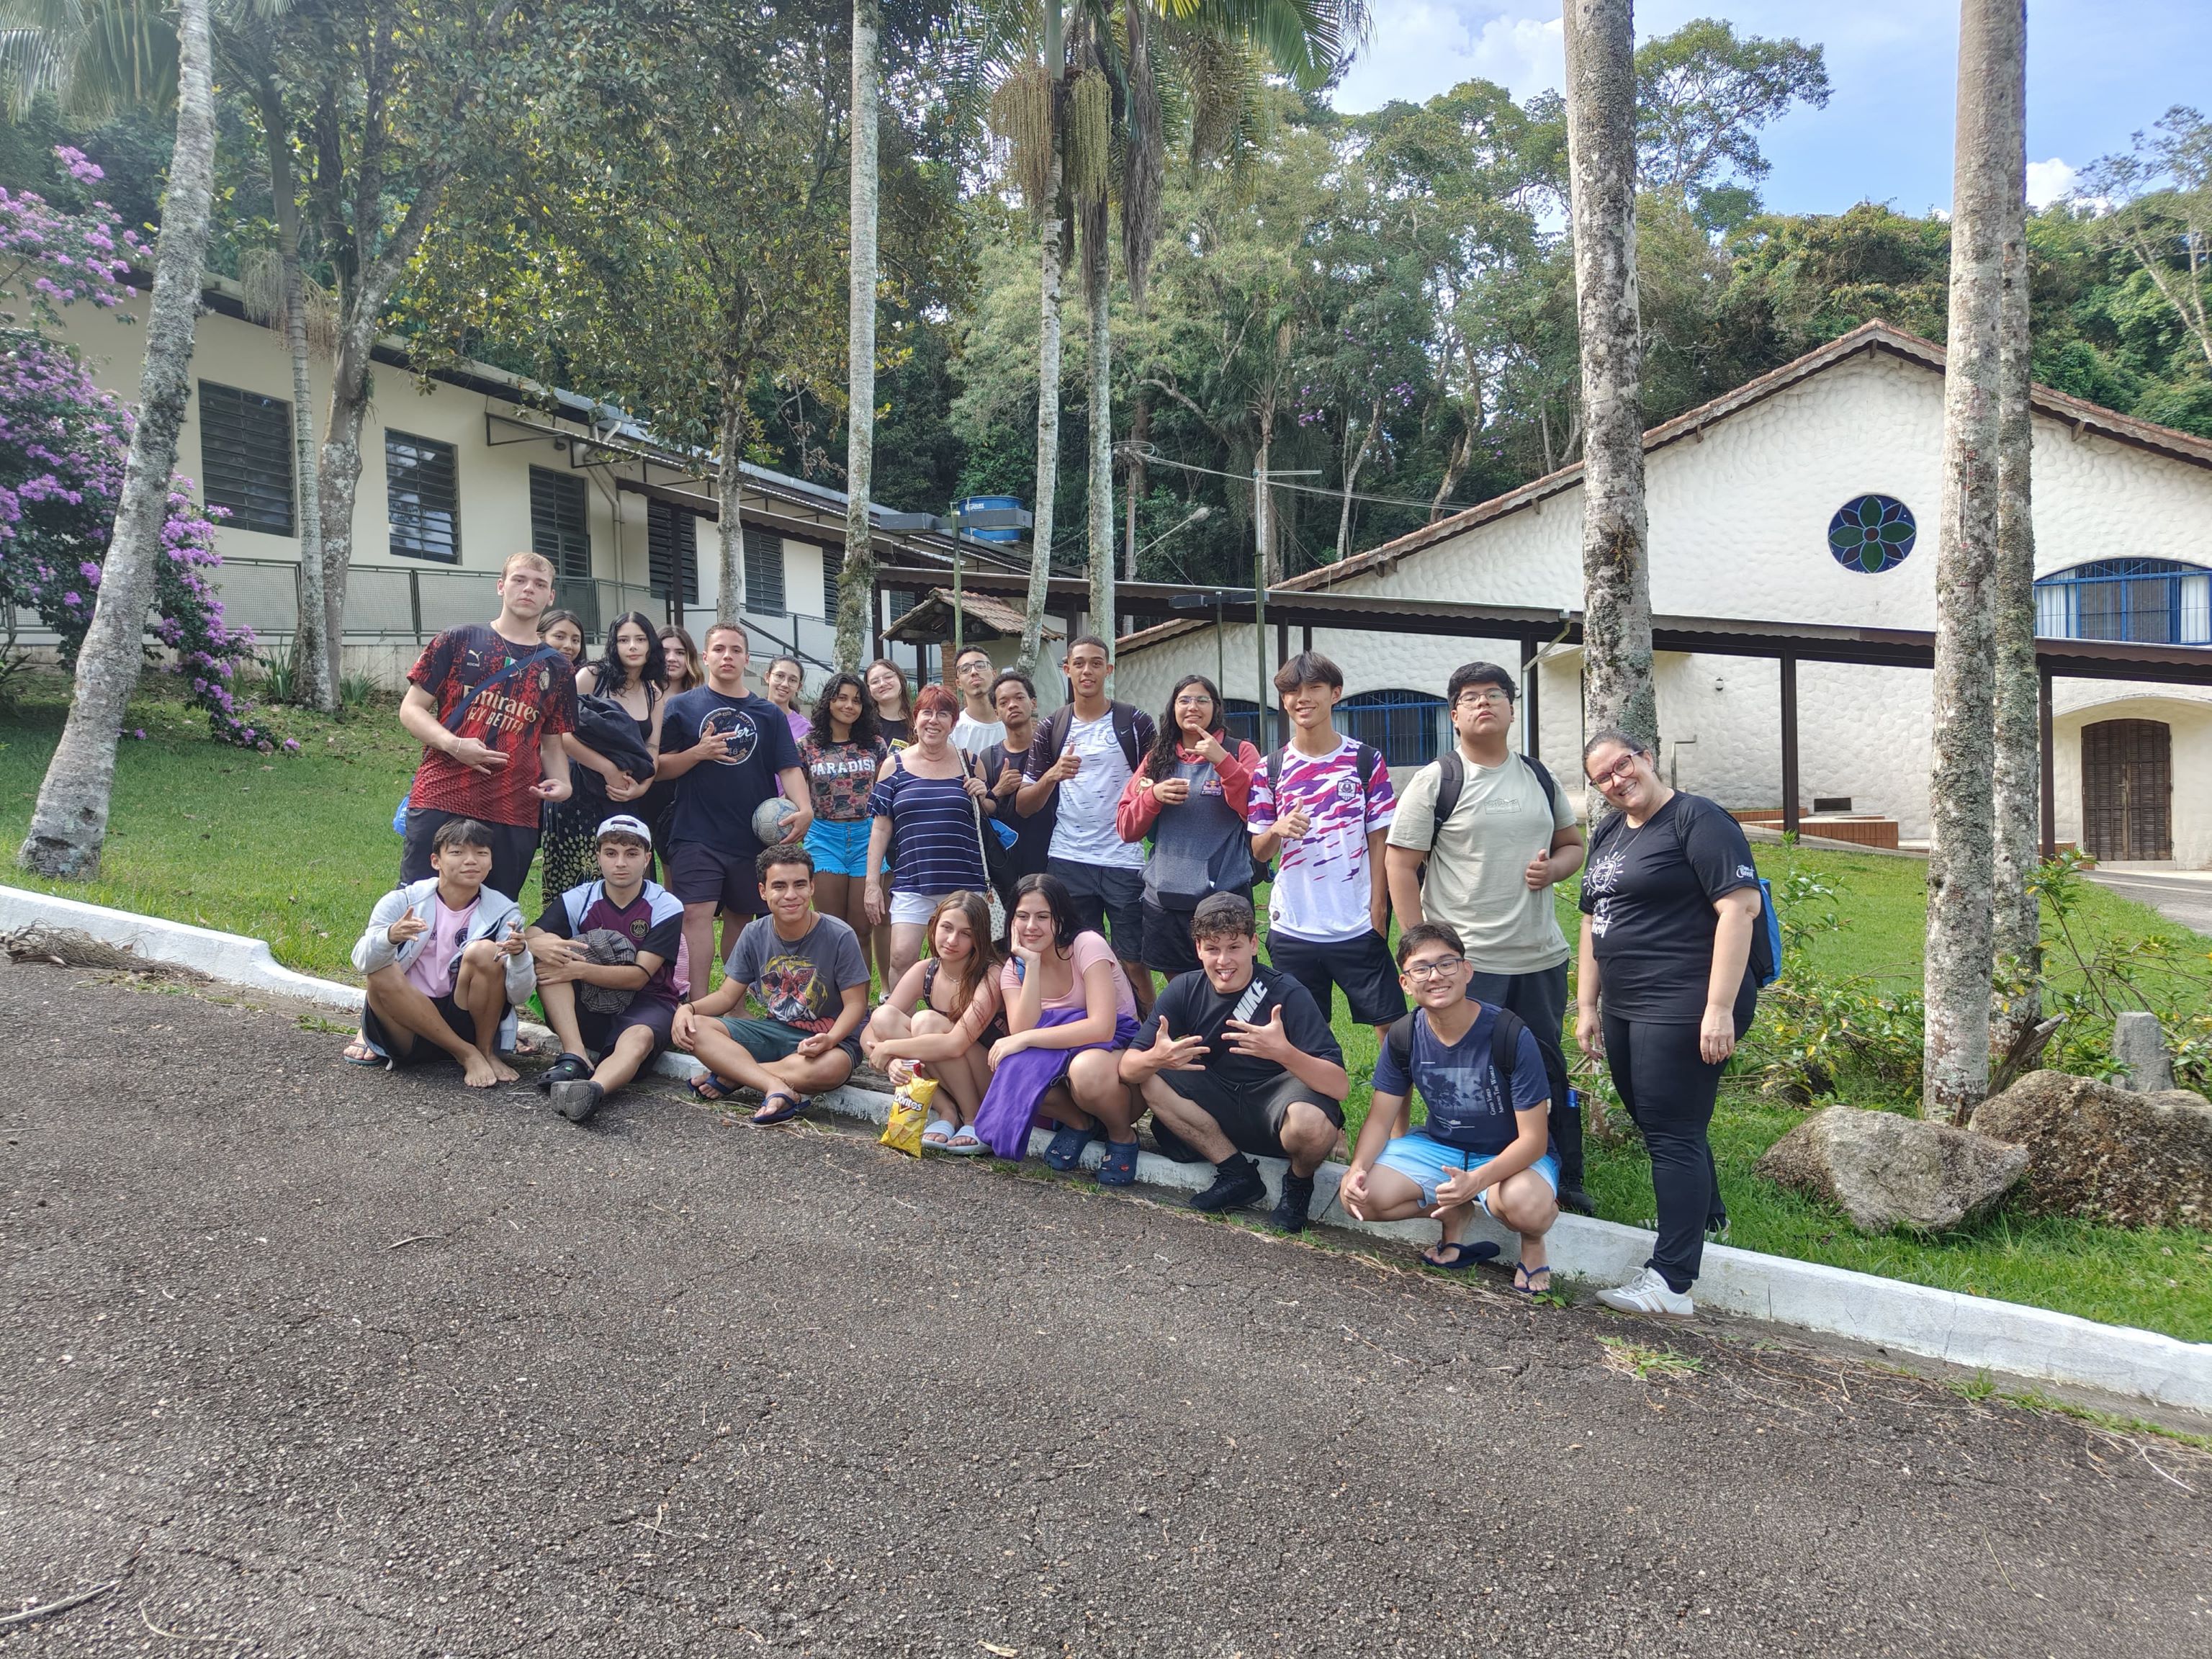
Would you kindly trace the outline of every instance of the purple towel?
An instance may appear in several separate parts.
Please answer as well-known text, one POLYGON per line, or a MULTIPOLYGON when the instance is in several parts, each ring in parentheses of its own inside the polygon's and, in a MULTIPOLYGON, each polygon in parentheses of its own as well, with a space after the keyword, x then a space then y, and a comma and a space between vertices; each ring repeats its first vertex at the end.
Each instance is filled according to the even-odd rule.
MULTIPOLYGON (((1087 1048, 1120 1048, 1134 1039, 1137 1023, 1122 1015, 1111 1041, 1066 1048, 1028 1048, 1007 1058, 993 1074, 973 1126, 975 1133, 1000 1158, 1018 1161, 1025 1156, 1030 1134, 1042 1097, 1065 1078, 1074 1056, 1087 1048)), ((1049 1028, 1085 1018, 1084 1010, 1056 1009, 1043 1011, 1039 1025, 1049 1028)))

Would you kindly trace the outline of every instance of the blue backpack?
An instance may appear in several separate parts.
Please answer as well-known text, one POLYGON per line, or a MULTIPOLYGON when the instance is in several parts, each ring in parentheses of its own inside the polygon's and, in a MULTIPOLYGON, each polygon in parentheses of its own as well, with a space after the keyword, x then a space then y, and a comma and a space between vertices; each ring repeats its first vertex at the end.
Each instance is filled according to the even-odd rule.
MULTIPOLYGON (((1753 935, 1747 964, 1756 988, 1763 990, 1775 982, 1779 976, 1783 957, 1783 935, 1770 882, 1764 876, 1754 876, 1761 902, 1760 914, 1753 935)), ((1595 856, 1600 842, 1625 820, 1625 815, 1615 812, 1591 838, 1590 854, 1595 856)), ((1678 848, 1682 848, 1686 832, 1687 813, 1677 813, 1672 823, 1678 848)))

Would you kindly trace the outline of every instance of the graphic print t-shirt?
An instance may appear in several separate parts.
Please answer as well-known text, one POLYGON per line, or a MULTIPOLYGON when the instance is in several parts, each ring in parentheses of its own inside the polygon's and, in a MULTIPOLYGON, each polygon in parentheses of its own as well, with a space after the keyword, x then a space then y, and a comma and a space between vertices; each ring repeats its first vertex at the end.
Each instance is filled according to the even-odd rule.
POLYGON ((629 940, 637 953, 659 956, 662 964, 636 993, 634 1000, 653 1000, 674 1006, 678 1000, 675 984, 676 962, 682 945, 682 902, 654 883, 644 882, 637 896, 626 906, 616 906, 608 896, 603 882, 595 881, 563 894, 547 905, 534 926, 562 939, 575 939, 600 929, 609 930, 629 940))
MULTIPOLYGON (((507 764, 489 774, 473 771, 438 750, 425 748, 408 800, 416 808, 465 814, 487 823, 535 828, 541 821, 541 803, 531 792, 544 776, 538 745, 544 733, 570 733, 576 726, 574 669, 556 652, 524 671, 507 677, 472 701, 456 732, 507 756, 507 764)), ((487 678, 537 653, 539 646, 507 641, 488 626, 474 624, 444 630, 423 650, 407 677, 435 701, 441 722, 446 721, 471 690, 487 678)))
POLYGON ((1414 1010, 1410 1074, 1397 1061, 1387 1042, 1381 1048, 1373 1073, 1374 1092, 1402 1097, 1417 1090, 1427 1109, 1426 1133, 1461 1150, 1486 1155, 1500 1153, 1518 1137, 1516 1112, 1549 1106, 1550 1089, 1540 1052, 1533 1034, 1524 1027, 1519 1036, 1510 1084, 1510 1100, 1502 1098, 1492 1050, 1498 1010, 1484 1004, 1471 1027, 1456 1043, 1447 1044, 1429 1025, 1425 1009, 1414 1010))
POLYGON ((817 916, 807 933, 798 940, 786 940, 776 933, 773 916, 755 918, 743 929, 725 967, 726 976, 749 986, 769 1018, 810 1034, 830 1030, 842 1011, 843 989, 870 984, 869 971, 854 930, 838 917, 817 916))
POLYGON ((1717 920, 1712 903, 1724 894, 1756 884, 1757 876, 1747 840, 1733 817, 1708 799, 1677 792, 1639 828, 1617 817, 1595 837, 1583 878, 1579 908, 1589 916, 1605 1012, 1655 1023, 1698 1024, 1705 1006, 1717 920))
POLYGON ((888 749, 880 738, 866 745, 848 742, 821 742, 809 735, 800 744, 801 759, 808 772, 814 812, 817 821, 850 823, 869 817, 869 798, 888 749))
POLYGON ((1391 823, 1396 805, 1387 768, 1376 757, 1371 780, 1363 793, 1360 782, 1359 744, 1346 738, 1330 755, 1308 757, 1286 746, 1277 762, 1278 780, 1272 784, 1263 764, 1252 782, 1248 824, 1255 835, 1301 809, 1311 821, 1305 836, 1284 842, 1270 897, 1270 927, 1301 939, 1323 943, 1357 939, 1373 930, 1370 915, 1370 873, 1367 837, 1391 823))
MULTIPOLYGON (((1292 1047, 1309 1056, 1343 1064, 1341 1049, 1312 996, 1297 979, 1255 962, 1252 980, 1241 990, 1225 995, 1217 991, 1204 971, 1180 975, 1158 994, 1152 1018, 1145 1022, 1132 1046, 1142 1049, 1152 1048, 1163 1021, 1169 1042, 1197 1035, 1210 1050, 1201 1063, 1206 1073, 1241 1089, 1266 1085, 1285 1076, 1285 1068, 1270 1060, 1236 1052, 1224 1039, 1231 1020, 1254 1025, 1268 1024, 1277 1007, 1282 1009, 1284 1030, 1292 1047)), ((1172 1088, 1175 1073, 1163 1073, 1172 1088)))
POLYGON ((732 698, 703 686, 670 698, 663 717, 662 753, 673 754, 695 747, 708 732, 726 732, 730 743, 724 759, 698 763, 675 780, 676 805, 671 823, 670 842, 703 842, 723 852, 750 859, 761 848, 751 829, 751 815, 762 802, 777 795, 779 771, 801 763, 784 711, 765 698, 748 694, 732 698))

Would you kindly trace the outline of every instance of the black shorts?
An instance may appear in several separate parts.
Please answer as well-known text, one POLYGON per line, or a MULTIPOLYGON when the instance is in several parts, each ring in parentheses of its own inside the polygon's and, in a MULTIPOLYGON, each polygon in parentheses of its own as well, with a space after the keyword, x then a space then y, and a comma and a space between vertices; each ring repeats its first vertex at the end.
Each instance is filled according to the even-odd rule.
POLYGON ((686 905, 714 902, 730 915, 750 918, 763 913, 755 855, 726 852, 704 842, 687 842, 676 843, 666 851, 666 889, 686 905))
MULTIPOLYGON (((454 1064, 453 1057, 432 1042, 407 1032, 392 1032, 365 1003, 361 1030, 364 1037, 383 1052, 397 1068, 436 1063, 454 1064)), ((473 1047, 478 1040, 474 1016, 459 1006, 451 994, 431 999, 451 1031, 473 1047)))
POLYGON ((646 1029, 653 1034, 653 1044, 644 1061, 645 1065, 671 1047, 674 1005, 660 999, 637 997, 620 1012, 607 1014, 587 1010, 579 1003, 575 1010, 580 1035, 589 1049, 604 1059, 613 1048, 623 1032, 631 1029, 646 1029))
POLYGON ((1054 857, 1048 862, 1048 872, 1061 881, 1070 893, 1081 929, 1109 936, 1117 957, 1125 962, 1141 962, 1145 928, 1143 915, 1143 872, 1138 869, 1088 864, 1054 857))
MULTIPOLYGON (((523 888, 538 848, 540 825, 518 826, 483 822, 490 837, 493 859, 486 885, 520 905, 524 900, 523 888)), ((401 872, 401 885, 429 878, 436 873, 431 864, 432 840, 438 830, 448 821, 466 818, 470 814, 410 806, 406 813, 401 872)))
MULTIPOLYGON (((1142 902, 1142 964, 1170 976, 1199 970, 1200 966, 1192 936, 1192 923, 1194 909, 1170 908, 1146 899, 1142 902)), ((1249 889, 1232 890, 1249 902, 1250 895, 1249 889)))
MULTIPOLYGON (((1287 1073, 1271 1083, 1240 1088, 1203 1069, 1163 1072, 1159 1079, 1168 1089, 1206 1112, 1237 1151, 1249 1155, 1286 1158, 1279 1134, 1291 1103, 1304 1100, 1319 1108, 1340 1129, 1345 1121, 1341 1103, 1320 1096, 1309 1085, 1287 1073)), ((1162 1154, 1180 1162, 1200 1162, 1202 1157, 1160 1121, 1157 1111, 1153 1115, 1153 1135, 1162 1154)))
POLYGON ((1383 936, 1371 932, 1354 939, 1322 943, 1302 940, 1277 930, 1268 933, 1267 955, 1273 968, 1300 981, 1327 1018, 1334 1014, 1333 988, 1341 987, 1352 1018, 1359 1024, 1379 1025, 1395 1021, 1407 1012, 1396 967, 1383 936))

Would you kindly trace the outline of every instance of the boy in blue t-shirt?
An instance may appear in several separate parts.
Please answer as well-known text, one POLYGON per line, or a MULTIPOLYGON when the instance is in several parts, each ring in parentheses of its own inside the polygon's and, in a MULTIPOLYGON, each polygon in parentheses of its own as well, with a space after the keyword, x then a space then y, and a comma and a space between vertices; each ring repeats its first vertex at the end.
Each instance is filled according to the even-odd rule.
POLYGON ((1455 929, 1431 922, 1407 930, 1396 951, 1401 982, 1417 1006, 1387 1032, 1374 1070, 1372 1102, 1340 1194, 1346 1209, 1361 1219, 1379 1222, 1433 1215, 1440 1224, 1441 1241, 1425 1258, 1435 1266, 1459 1271, 1495 1253, 1493 1246, 1462 1243, 1477 1199, 1493 1218, 1521 1235, 1514 1289, 1535 1296, 1551 1289, 1545 1237, 1558 1215, 1559 1165, 1549 1149, 1550 1087, 1534 1036, 1509 1012, 1468 999, 1472 968, 1455 929), (1428 1120, 1420 1130, 1410 1130, 1409 1097, 1417 1088, 1425 1104, 1428 1120))

